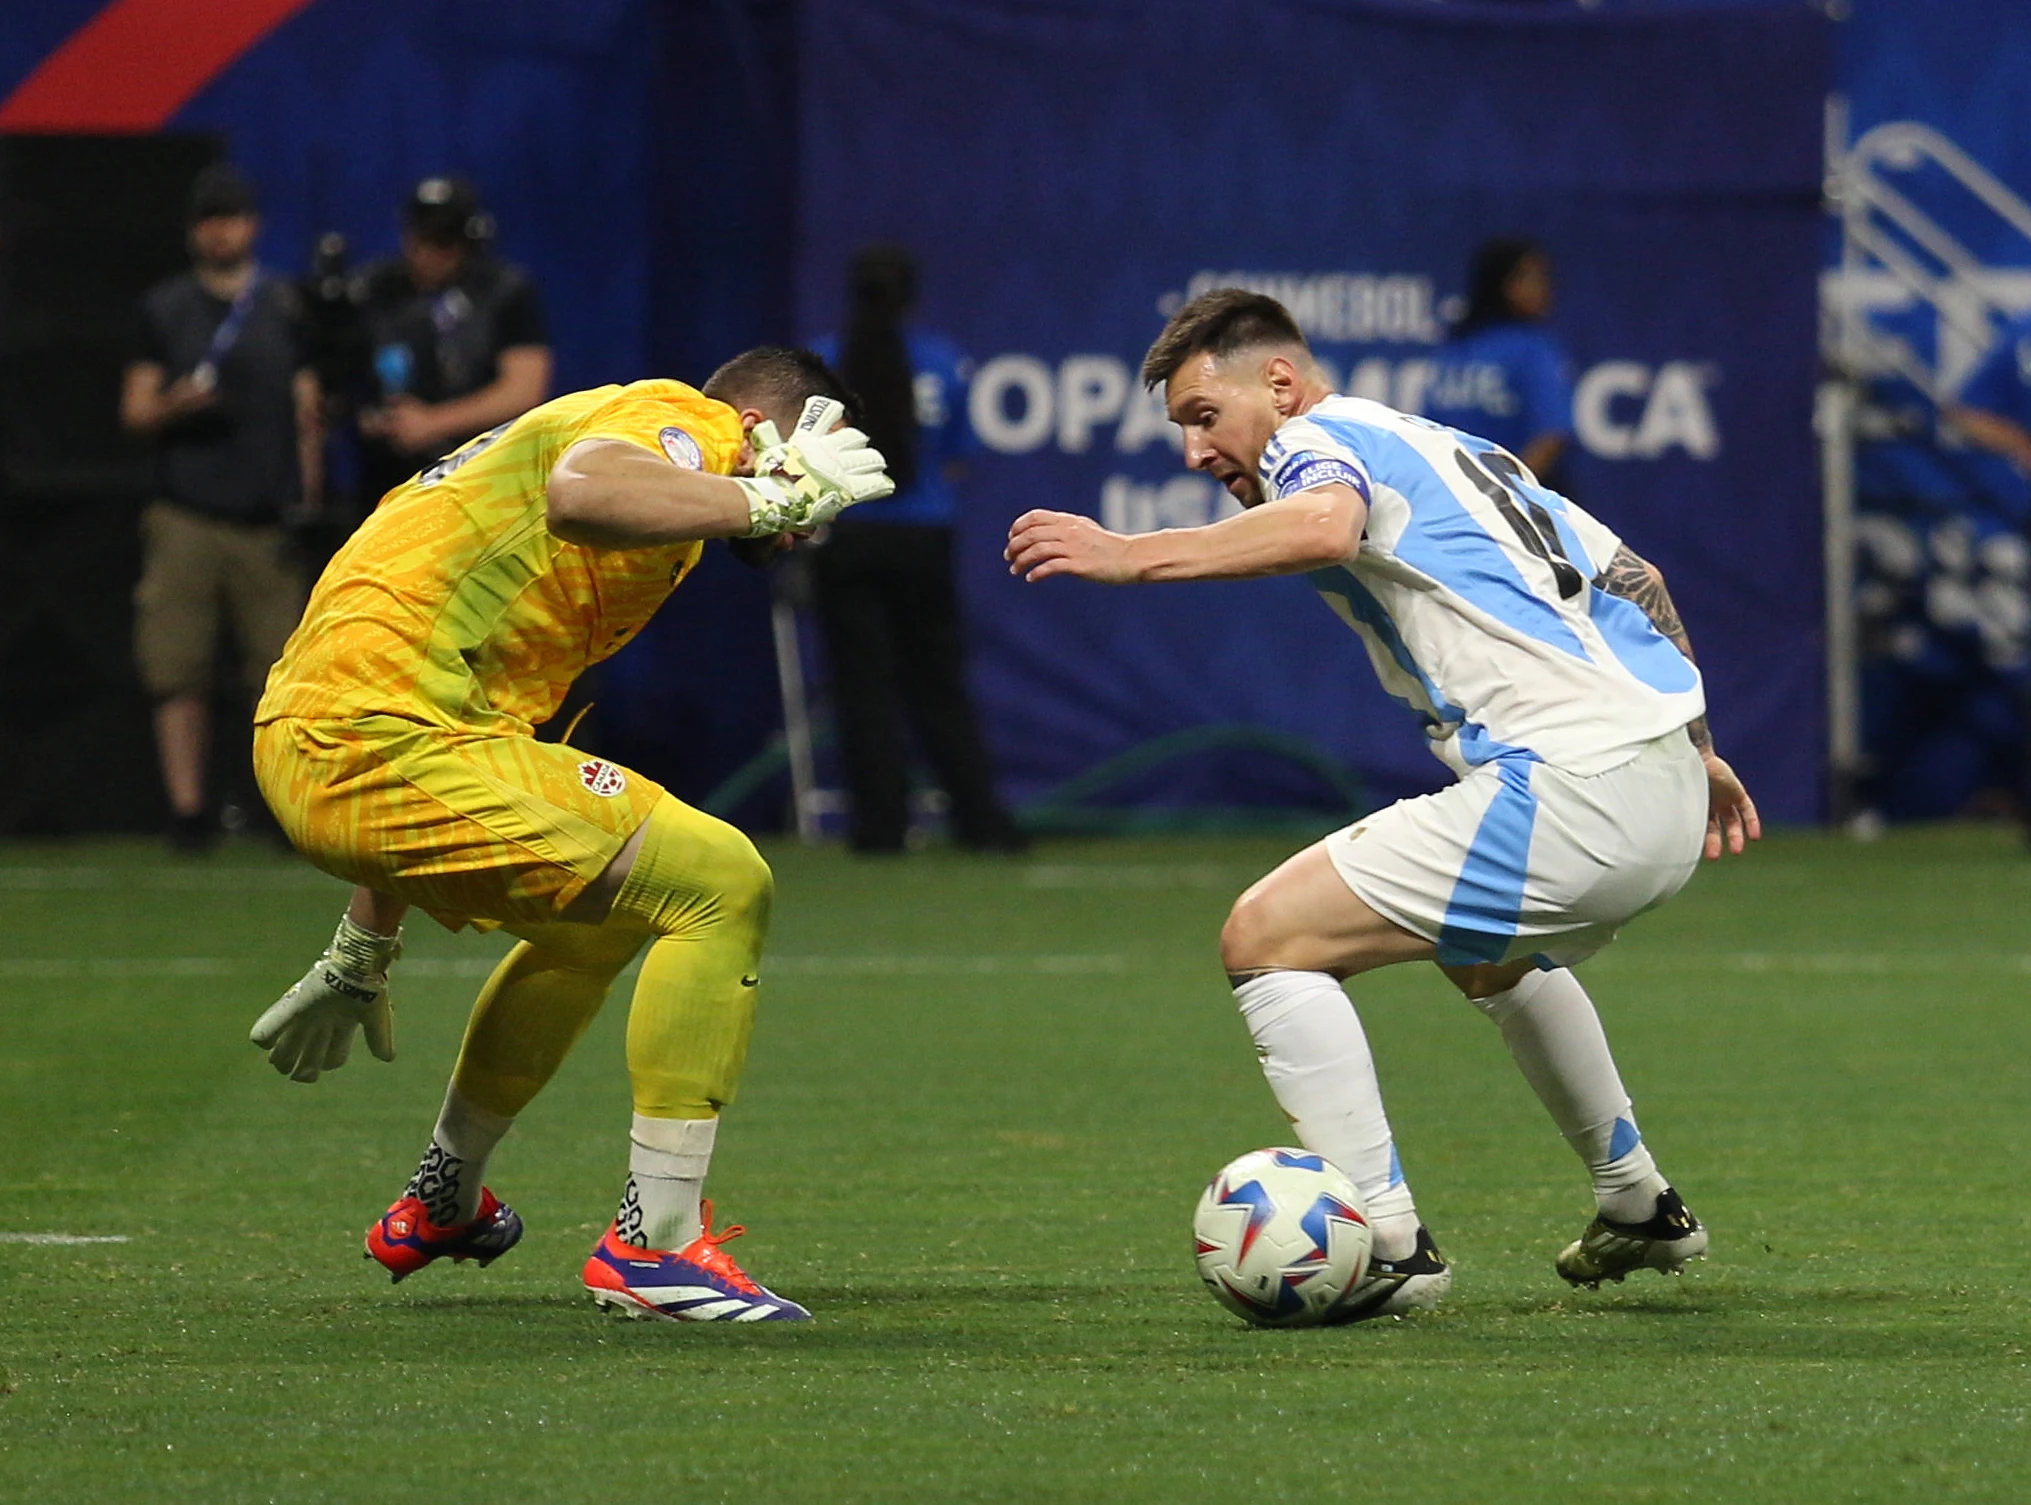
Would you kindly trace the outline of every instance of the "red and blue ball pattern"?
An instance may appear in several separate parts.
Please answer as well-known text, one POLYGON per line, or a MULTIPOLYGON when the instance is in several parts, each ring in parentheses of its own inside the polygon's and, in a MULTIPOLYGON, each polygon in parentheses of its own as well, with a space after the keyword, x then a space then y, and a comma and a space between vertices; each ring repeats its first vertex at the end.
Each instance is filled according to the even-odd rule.
POLYGON ((1301 1326, 1322 1323, 1365 1275, 1372 1238, 1352 1180, 1321 1156, 1301 1149, 1271 1148, 1246 1154, 1221 1170, 1202 1196, 1195 1219, 1195 1253, 1201 1278, 1224 1307, 1261 1326, 1301 1326))

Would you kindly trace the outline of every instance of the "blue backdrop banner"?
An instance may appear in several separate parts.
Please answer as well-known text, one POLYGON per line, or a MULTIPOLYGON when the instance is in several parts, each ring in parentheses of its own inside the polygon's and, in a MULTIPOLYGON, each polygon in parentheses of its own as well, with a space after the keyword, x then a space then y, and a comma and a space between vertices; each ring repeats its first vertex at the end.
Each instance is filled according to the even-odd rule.
POLYGON ((1492 233, 1528 233, 1551 249, 1563 289, 1554 324, 1575 357, 1576 496, 1665 570, 1700 651, 1719 739, 1773 817, 1806 820, 1821 813, 1823 733, 1819 519, 1811 430, 1822 125, 1832 28, 1803 4, 1542 13, 1505 6, 1119 0, 1078 6, 1031 0, 806 0, 797 287, 806 332, 837 323, 846 258, 868 239, 903 240, 924 260, 924 322, 952 334, 977 360, 971 412, 988 450, 971 483, 961 545, 977 687, 1010 795, 1031 803, 1156 738, 1192 753, 1113 791, 1143 804, 1331 802, 1351 768, 1380 800, 1443 782, 1414 725, 1376 687, 1356 644, 1298 580, 1115 590, 1075 582, 1015 583, 998 560, 1007 522, 1033 505, 1082 511, 1131 530, 1207 521, 1226 504, 1211 480, 1182 470, 1174 433, 1133 373, 1168 310, 1201 289, 1239 282, 1289 303, 1345 389, 1413 406, 1472 245, 1492 233), (1231 724, 1259 729, 1240 752, 1192 730, 1231 724))
POLYGON ((1972 0, 1874 1, 1842 26, 1835 144, 1843 154, 1842 199, 1855 239, 1833 243, 1827 290, 1841 367, 1863 378, 1857 465, 1860 612, 1862 624, 1865 775, 1859 801, 1894 819, 2024 807, 2031 664, 2031 477, 2008 460, 1973 445, 1942 420, 1935 398, 1958 396, 2011 317, 2031 312, 2031 103, 2020 82, 2031 69, 2031 9, 1972 0))

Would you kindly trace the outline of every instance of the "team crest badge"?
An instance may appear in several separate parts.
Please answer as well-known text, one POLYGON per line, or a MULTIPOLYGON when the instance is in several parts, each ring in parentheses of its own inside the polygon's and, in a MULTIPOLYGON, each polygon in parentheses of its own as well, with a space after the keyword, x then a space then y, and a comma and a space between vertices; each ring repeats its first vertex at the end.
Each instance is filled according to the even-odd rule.
POLYGON ((694 437, 680 427, 668 426, 661 429, 658 436, 662 449, 673 464, 688 470, 701 470, 703 466, 702 450, 694 437))
POLYGON ((595 795, 610 798, 621 794, 627 787, 626 774, 618 767, 601 759, 589 759, 578 765, 578 774, 583 785, 595 795))

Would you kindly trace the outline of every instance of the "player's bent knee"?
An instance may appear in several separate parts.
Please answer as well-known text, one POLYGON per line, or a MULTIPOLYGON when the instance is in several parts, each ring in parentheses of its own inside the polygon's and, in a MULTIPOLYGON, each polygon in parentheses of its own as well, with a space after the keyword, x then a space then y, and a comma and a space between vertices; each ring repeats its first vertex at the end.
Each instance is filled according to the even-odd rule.
POLYGON ((736 904, 750 917, 758 916, 765 920, 772 907, 775 886, 773 871, 749 838, 736 831, 739 844, 739 854, 734 863, 735 871, 732 888, 736 904))
POLYGON ((740 923, 766 924, 773 901, 774 885, 773 872, 751 840, 742 832, 725 822, 712 820, 713 828, 700 865, 718 899, 718 910, 724 918, 740 923))
POLYGON ((1274 913, 1275 906, 1256 889, 1250 889, 1234 902, 1220 933, 1220 952, 1223 969, 1231 976, 1275 965, 1274 954, 1282 930, 1274 913))
POLYGON ((761 932, 766 927, 774 891, 773 873, 750 839, 734 826, 668 798, 652 812, 647 836, 615 903, 615 911, 663 934, 695 933, 702 928, 728 924, 761 932))

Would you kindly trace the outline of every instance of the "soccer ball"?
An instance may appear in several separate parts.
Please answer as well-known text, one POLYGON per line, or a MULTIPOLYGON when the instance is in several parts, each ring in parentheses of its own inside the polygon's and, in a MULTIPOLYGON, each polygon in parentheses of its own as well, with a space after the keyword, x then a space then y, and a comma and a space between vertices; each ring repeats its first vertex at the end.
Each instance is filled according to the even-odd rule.
POLYGON ((1193 1220, 1198 1274, 1222 1305, 1255 1325, 1278 1327, 1307 1326, 1329 1321, 1334 1306, 1364 1277, 1369 1261, 1373 1235, 1351 1178, 1321 1156, 1297 1148, 1266 1148, 1243 1155, 1222 1169, 1202 1195, 1193 1220))

